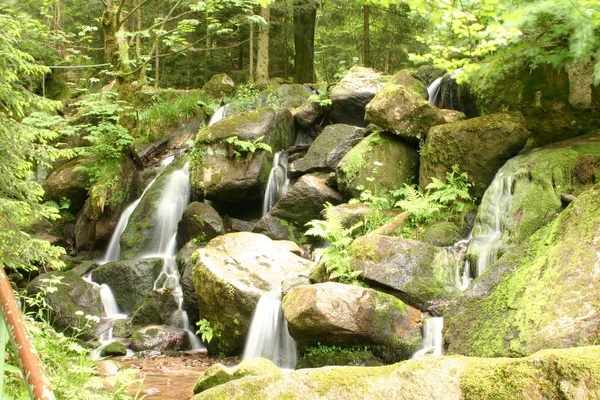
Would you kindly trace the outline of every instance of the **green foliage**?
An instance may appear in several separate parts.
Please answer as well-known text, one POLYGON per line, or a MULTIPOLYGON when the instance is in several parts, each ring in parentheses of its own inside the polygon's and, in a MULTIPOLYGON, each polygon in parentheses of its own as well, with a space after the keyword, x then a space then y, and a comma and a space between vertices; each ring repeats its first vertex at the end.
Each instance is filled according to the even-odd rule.
POLYGON ((198 326, 198 330, 196 332, 197 334, 201 334, 201 338, 204 343, 210 343, 213 337, 214 333, 209 321, 205 319, 201 319, 195 324, 198 326))
POLYGON ((253 87, 252 83, 246 83, 237 87, 235 92, 232 97, 226 97, 224 101, 231 104, 230 113, 235 114, 251 109, 254 109, 260 107, 259 91, 253 87))
POLYGON ((441 204, 447 207, 450 212, 457 212, 462 213, 467 212, 473 209, 473 201, 469 193, 469 189, 472 185, 468 180, 468 174, 465 172, 460 173, 458 164, 452 165, 452 171, 446 174, 446 183, 434 177, 431 178, 432 182, 426 186, 426 189, 431 191, 431 198, 441 204))
POLYGON ((370 348, 367 346, 363 346, 355 345, 350 347, 346 347, 336 346, 335 345, 331 346, 324 345, 318 342, 317 346, 311 347, 307 347, 304 352, 308 355, 326 355, 340 353, 354 353, 359 352, 370 351, 370 348))
POLYGON ((249 141, 241 140, 236 136, 232 136, 225 139, 224 140, 228 145, 229 156, 237 160, 246 157, 247 162, 250 162, 253 155, 257 150, 263 150, 272 153, 272 148, 267 144, 262 142, 264 135, 253 141, 249 141))
POLYGON ((351 284, 360 284, 359 278, 360 272, 353 269, 350 262, 351 260, 347 250, 353 240, 352 233, 360 224, 350 228, 344 228, 342 221, 342 217, 332 204, 326 202, 325 211, 326 220, 312 220, 306 224, 309 228, 305 233, 305 235, 317 237, 325 240, 329 242, 329 246, 324 249, 316 251, 321 252, 321 258, 320 262, 325 265, 328 275, 329 281, 336 281, 351 284))

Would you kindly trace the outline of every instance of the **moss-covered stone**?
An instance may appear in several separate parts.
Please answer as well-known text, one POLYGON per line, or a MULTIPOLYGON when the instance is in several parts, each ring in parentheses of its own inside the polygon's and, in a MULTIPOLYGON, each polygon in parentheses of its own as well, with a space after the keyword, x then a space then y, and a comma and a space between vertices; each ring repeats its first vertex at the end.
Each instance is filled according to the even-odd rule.
POLYGON ((600 268, 600 242, 597 237, 600 230, 600 185, 583 193, 548 225, 537 232, 519 247, 518 258, 510 250, 472 284, 476 292, 469 290, 450 304, 445 312, 446 322, 445 341, 450 352, 477 356, 518 356, 530 354, 540 349, 566 347, 592 343, 596 341, 599 333, 600 319, 597 275, 600 268), (476 288, 479 280, 489 283, 482 288, 476 288), (486 276, 493 276, 494 280, 488 280, 486 276))
POLYGON ((235 89, 235 84, 233 80, 226 74, 216 74, 203 86, 202 90, 211 96, 215 98, 220 98, 230 96, 234 93, 235 89))
POLYGON ((274 240, 290 240, 300 244, 303 240, 303 236, 305 228, 303 226, 299 226, 283 218, 276 217, 269 213, 268 213, 260 219, 253 228, 251 232, 263 234, 274 240))
POLYGON ((309 368, 317 368, 327 366, 361 366, 366 367, 379 366, 383 365, 382 360, 375 356, 372 352, 367 349, 361 348, 342 348, 336 347, 333 351, 323 352, 308 353, 297 360, 296 369, 309 368))
POLYGON ((465 235, 462 229, 452 222, 444 221, 440 221, 427 226, 421 238, 423 242, 431 244, 435 246, 443 247, 450 246, 463 239, 465 235))
POLYGON ((357 197, 360 193, 359 187, 371 190, 374 193, 379 193, 382 188, 390 190, 400 187, 404 184, 412 184, 416 180, 418 165, 418 155, 416 149, 390 134, 375 132, 365 138, 345 155, 339 163, 336 170, 338 181, 338 187, 340 191, 353 197, 357 197))
POLYGON ((62 198, 70 199, 69 212, 76 214, 83 206, 87 198, 88 175, 81 171, 75 169, 81 166, 82 161, 79 157, 65 163, 53 170, 43 184, 45 198, 56 202, 60 202, 62 198))
POLYGON ((236 367, 228 368, 220 364, 215 364, 205 371, 205 372, 198 380, 194 388, 194 393, 197 394, 216 386, 223 384, 230 381, 240 379, 249 376, 274 375, 280 375, 281 371, 274 363, 267 359, 259 357, 241 361, 236 367))
POLYGON ((199 243, 206 243, 217 236, 225 233, 222 219, 215 209, 206 203, 198 202, 192 202, 186 208, 183 213, 181 220, 178 225, 177 234, 177 240, 179 247, 183 247, 189 240, 195 240, 199 243))
POLYGON ((171 291, 167 289, 158 289, 146 294, 142 303, 134 312, 131 318, 131 322, 133 326, 162 325, 178 325, 177 321, 172 320, 173 314, 179 307, 171 291))
POLYGON ((188 350, 190 345, 190 339, 187 331, 170 326, 151 325, 140 329, 134 332, 131 338, 131 346, 134 351, 155 350, 163 351, 166 350, 172 350, 176 351, 181 350, 188 350))
POLYGON ((458 400, 463 399, 546 399, 550 398, 593 399, 600 397, 600 347, 541 351, 527 358, 515 359, 487 359, 460 357, 427 357, 382 367, 330 367, 300 370, 276 376, 249 377, 222 385, 195 396, 191 400, 212 399, 318 399, 340 400, 354 398, 378 400, 385 398, 458 400))
POLYGON ((103 347, 100 351, 100 355, 101 357, 120 356, 125 356, 127 353, 127 349, 124 344, 118 341, 114 341, 103 347))

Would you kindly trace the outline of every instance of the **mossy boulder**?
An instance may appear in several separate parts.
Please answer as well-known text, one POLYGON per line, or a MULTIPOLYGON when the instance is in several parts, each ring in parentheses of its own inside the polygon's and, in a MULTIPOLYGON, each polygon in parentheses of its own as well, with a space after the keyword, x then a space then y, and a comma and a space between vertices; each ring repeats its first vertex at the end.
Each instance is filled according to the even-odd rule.
POLYGON ((311 352, 304 355, 297 361, 296 369, 311 368, 318 368, 328 366, 354 366, 371 367, 384 365, 381 359, 375 356, 367 347, 355 346, 348 348, 344 348, 337 346, 332 347, 324 347, 325 351, 321 352, 317 350, 324 348, 322 347, 315 347, 316 351, 311 352))
POLYGON ((188 350, 190 346, 190 340, 188 332, 183 329, 170 326, 156 325, 152 325, 140 329, 134 332, 131 338, 131 347, 134 351, 155 350, 161 351, 170 350, 178 351, 183 350, 188 350))
POLYGON ((145 294, 146 295, 142 303, 134 312, 131 318, 131 322, 133 326, 162 325, 172 325, 177 326, 179 321, 174 320, 173 313, 178 310, 178 305, 171 291, 167 289, 161 288, 145 294))
POLYGON ((92 276, 95 282, 101 284, 105 283, 110 287, 121 311, 129 314, 136 310, 142 303, 146 294, 153 291, 154 283, 158 277, 162 269, 163 263, 163 259, 140 259, 142 260, 120 261, 105 264, 95 269, 92 276))
POLYGON ((233 80, 226 74, 216 74, 203 86, 202 90, 211 96, 215 98, 220 98, 230 96, 234 93, 235 89, 235 84, 233 80))
POLYGON ((203 317, 209 321, 214 333, 213 339, 206 345, 210 353, 236 354, 241 351, 250 325, 253 313, 260 296, 279 287, 284 279, 297 276, 307 275, 312 267, 313 263, 290 252, 286 243, 281 245, 263 235, 245 232, 222 235, 212 240, 205 246, 197 249, 193 271, 194 286, 199 299, 199 306, 203 317))
POLYGON ((366 113, 365 118, 368 122, 376 125, 385 131, 393 133, 405 139, 416 142, 425 138, 426 134, 431 127, 445 123, 445 119, 440 110, 423 97, 421 90, 390 82, 380 90, 366 107, 366 113))
POLYGON ((193 255, 196 250, 204 244, 191 240, 178 253, 176 259, 178 269, 180 276, 180 282, 183 294, 183 299, 182 308, 187 314, 191 325, 195 327, 195 323, 200 319, 199 313, 198 298, 194 288, 193 277, 193 268, 195 261, 193 255))
POLYGON ((499 113, 487 116, 475 118, 450 124, 435 126, 428 131, 424 146, 420 154, 419 181, 419 186, 424 189, 431 181, 432 176, 445 181, 446 174, 450 172, 454 164, 458 165, 461 171, 467 172, 472 185, 472 193, 475 197, 480 198, 493 179, 499 168, 510 158, 518 153, 524 146, 530 134, 524 127, 525 120, 520 113, 499 113))
POLYGON ((538 231, 516 249, 509 251, 476 280, 465 293, 451 302, 444 314, 446 330, 444 336, 449 352, 477 356, 522 356, 547 348, 560 348, 595 343, 600 332, 600 293, 598 281, 600 242, 597 237, 600 230, 600 184, 584 192, 549 224, 538 231))
POLYGON ((315 140, 303 158, 296 160, 290 164, 289 171, 290 175, 294 176, 312 172, 327 171, 334 171, 342 157, 354 146, 362 139, 364 130, 354 126, 342 124, 335 124, 326 126, 315 140))
POLYGON ((85 317, 87 315, 99 318, 104 316, 104 309, 99 292, 90 284, 84 281, 81 276, 71 270, 64 272, 54 272, 42 274, 31 281, 27 287, 27 294, 33 297, 38 294, 45 294, 46 309, 49 314, 49 320, 57 331, 76 336, 82 340, 90 340, 96 338, 97 323, 93 320, 85 317), (61 281, 56 282, 56 278, 61 281))
POLYGON ((124 344, 118 341, 114 341, 101 348, 100 352, 100 356, 103 357, 119 356, 123 356, 127 355, 127 349, 124 344))
POLYGON ((312 137, 315 133, 315 126, 319 124, 319 122, 325 119, 330 108, 330 106, 320 104, 309 99, 300 106, 293 110, 292 111, 295 123, 303 130, 308 130, 312 137))
POLYGON ((195 394, 200 393, 213 387, 235 380, 250 376, 271 375, 269 374, 279 375, 282 373, 276 365, 271 361, 265 358, 260 357, 242 361, 235 367, 229 368, 219 363, 215 364, 208 368, 198 380, 193 390, 195 394))
POLYGON ((433 305, 440 300, 448 300, 458 293, 455 280, 455 259, 445 250, 423 242, 412 240, 380 235, 368 235, 357 238, 350 246, 351 264, 355 270, 362 272, 361 277, 370 285, 393 294, 409 305, 424 310, 433 305))
POLYGON ((194 145, 195 149, 191 161, 191 174, 192 188, 196 193, 209 199, 232 202, 261 197, 267 182, 268 176, 272 166, 273 153, 278 150, 287 148, 293 144, 294 138, 293 120, 290 111, 286 109, 277 111, 270 108, 262 108, 225 118, 199 132, 194 145), (257 150, 253 153, 244 151, 240 145, 227 144, 224 140, 231 137, 237 137, 245 146, 258 140, 270 146, 272 153, 262 150, 257 150), (240 156, 236 156, 234 151, 240 152, 240 156))
POLYGON ((465 232, 455 223, 447 221, 439 221, 427 226, 421 237, 421 241, 435 246, 442 247, 452 246, 457 242, 465 238, 465 232))
POLYGON ((378 90, 384 86, 385 80, 381 74, 369 68, 357 66, 353 66, 339 83, 330 90, 330 98, 332 102, 331 108, 330 118, 333 123, 340 123, 364 127, 366 124, 364 120, 366 106, 373 98, 378 90))
POLYGON ((87 198, 88 175, 84 172, 75 169, 82 166, 82 159, 76 158, 65 163, 53 170, 43 184, 45 198, 59 203, 61 199, 66 198, 70 200, 69 211, 74 214, 81 210, 87 198))
POLYGON ((591 347, 541 351, 529 357, 517 359, 502 358, 498 359, 458 357, 427 357, 382 367, 328 367, 316 369, 304 369, 280 375, 268 375, 241 379, 213 388, 195 396, 190 400, 215 399, 326 399, 330 400, 359 399, 375 400, 399 398, 412 400, 423 399, 466 400, 491 399, 546 399, 550 398, 593 399, 600 397, 600 347, 591 347))
POLYGON ((215 209, 208 204, 201 202, 192 202, 186 208, 183 213, 182 218, 178 225, 177 234, 177 241, 180 248, 184 246, 189 241, 193 239, 200 243, 205 243, 217 236, 225 233, 222 219, 215 209))
POLYGON ((374 193, 379 193, 382 188, 390 190, 400 187, 404 184, 411 184, 415 182, 418 170, 418 155, 417 150, 394 135, 382 132, 374 132, 365 138, 348 152, 340 161, 336 170, 339 190, 343 193, 357 198, 361 192, 357 187, 362 187, 370 190, 374 193))
POLYGON ((385 361, 393 362, 409 358, 421 345, 421 336, 419 326, 420 312, 392 296, 372 289, 332 282, 300 286, 291 289, 283 299, 282 306, 290 334, 302 346, 333 345, 343 346, 368 345, 375 349, 379 346, 379 350, 387 355, 392 354, 394 359, 385 361), (387 351, 382 348, 390 348, 394 351, 387 351))
POLYGON ((306 86, 299 84, 283 84, 285 85, 280 85, 273 89, 268 89, 262 92, 260 96, 263 104, 267 106, 282 108, 293 109, 299 107, 306 102, 308 98, 312 93, 306 86))
POLYGON ((254 225, 251 231, 254 233, 262 234, 274 240, 290 240, 298 243, 302 240, 304 232, 307 229, 303 226, 299 226, 282 218, 276 217, 269 213, 267 213, 254 225))

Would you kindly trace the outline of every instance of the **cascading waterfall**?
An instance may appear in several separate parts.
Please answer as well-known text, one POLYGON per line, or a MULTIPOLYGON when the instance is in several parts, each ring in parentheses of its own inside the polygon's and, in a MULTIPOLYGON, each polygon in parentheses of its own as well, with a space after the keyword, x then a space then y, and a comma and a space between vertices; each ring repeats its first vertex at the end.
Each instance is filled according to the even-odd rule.
POLYGON ((472 240, 469 246, 469 254, 476 259, 477 267, 477 276, 479 276, 492 264, 498 259, 505 242, 504 231, 515 222, 509 216, 509 211, 511 208, 514 195, 514 181, 512 171, 514 170, 514 166, 518 161, 518 156, 507 162, 498 172, 494 178, 493 182, 485 192, 477 214, 476 221, 471 233, 472 240))
POLYGON ((227 116, 228 111, 230 107, 229 104, 225 104, 216 110, 214 114, 211 117, 209 121, 208 126, 214 125, 216 123, 222 119, 227 116))
POLYGON ((101 319, 99 327, 100 335, 99 340, 103 345, 113 341, 113 325, 118 320, 127 318, 127 315, 119 312, 118 306, 111 289, 107 284, 99 284, 94 282, 92 278, 92 272, 91 272, 82 277, 85 281, 93 286, 95 290, 99 292, 105 313, 105 317, 101 319))
POLYGON ((269 211, 287 191, 289 187, 289 180, 287 176, 287 170, 284 165, 287 163, 287 156, 285 152, 280 151, 274 154, 273 165, 268 178, 268 181, 264 196, 263 203, 262 216, 266 215, 269 211))
POLYGON ((470 269, 469 265, 468 260, 463 261, 465 257, 470 239, 471 238, 467 238, 459 241, 452 246, 446 249, 451 253, 454 258, 455 270, 454 268, 455 276, 455 283, 457 288, 462 291, 466 290, 471 281, 469 270, 470 269))
POLYGON ((441 97, 442 93, 441 88, 442 77, 437 77, 427 88, 428 95, 429 101, 430 103, 436 106, 439 106, 441 102, 441 97))
POLYGON ((414 354, 412 358, 418 358, 428 354, 437 355, 443 355, 443 338, 442 334, 443 326, 443 317, 432 317, 424 320, 422 328, 423 332, 423 345, 421 349, 414 354))
POLYGON ((295 340, 289 335, 287 324, 281 308, 280 289, 265 294, 261 296, 255 310, 246 343, 243 355, 243 360, 250 359, 256 357, 264 357, 274 362, 279 368, 287 370, 294 370, 297 359, 295 340))

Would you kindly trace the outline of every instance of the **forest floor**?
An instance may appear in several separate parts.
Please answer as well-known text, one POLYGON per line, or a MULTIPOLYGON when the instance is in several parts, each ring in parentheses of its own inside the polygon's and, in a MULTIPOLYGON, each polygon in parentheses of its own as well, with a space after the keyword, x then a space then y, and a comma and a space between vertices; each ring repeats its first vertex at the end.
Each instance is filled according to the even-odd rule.
POLYGON ((130 390, 131 395, 139 394, 139 398, 167 400, 186 400, 193 396, 193 389, 198 379, 207 368, 216 363, 220 363, 227 366, 232 366, 239 363, 241 359, 234 357, 211 357, 199 352, 187 352, 178 357, 159 355, 147 358, 131 358, 117 357, 100 361, 99 366, 101 374, 109 375, 119 367, 134 369, 138 369, 137 378, 141 380, 141 388, 136 384, 130 390))

